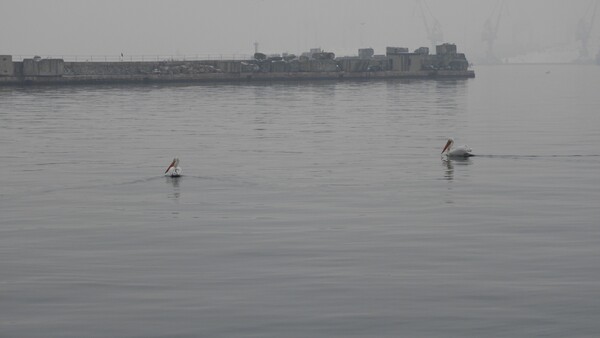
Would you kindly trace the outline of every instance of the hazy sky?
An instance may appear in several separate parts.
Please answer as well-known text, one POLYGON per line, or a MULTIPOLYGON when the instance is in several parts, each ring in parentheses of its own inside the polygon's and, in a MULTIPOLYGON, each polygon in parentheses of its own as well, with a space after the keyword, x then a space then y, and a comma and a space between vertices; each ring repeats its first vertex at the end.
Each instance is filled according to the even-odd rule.
MULTIPOLYGON (((423 19, 416 0, 214 0, 201 1, 193 0, 165 1, 145 0, 39 0, 0 0, 0 54, 53 56, 72 55, 148 55, 253 54, 253 42, 258 41, 260 51, 268 53, 300 53, 312 47, 320 47, 340 55, 356 54, 359 47, 371 47, 383 55, 386 46, 404 46, 414 49, 420 46, 429 46, 423 19)), ((517 49, 527 50, 546 49, 559 44, 569 49, 578 46, 575 37, 577 22, 582 18, 591 19, 590 4, 595 0, 505 0, 506 4, 500 19, 496 49, 506 54, 517 49)), ((489 18, 495 19, 493 12, 502 0, 426 0, 427 20, 431 23, 434 16, 441 24, 445 41, 458 43, 459 50, 475 55, 482 54, 485 49, 481 37, 484 21, 489 18)), ((600 18, 596 18, 590 40, 590 53, 596 54, 600 41, 600 18)))

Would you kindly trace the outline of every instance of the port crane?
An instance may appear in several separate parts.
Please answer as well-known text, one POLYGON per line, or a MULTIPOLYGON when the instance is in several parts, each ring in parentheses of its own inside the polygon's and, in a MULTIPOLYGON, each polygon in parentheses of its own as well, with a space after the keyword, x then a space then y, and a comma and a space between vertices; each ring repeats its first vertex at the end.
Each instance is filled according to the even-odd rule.
POLYGON ((576 32, 576 36, 577 40, 581 41, 580 54, 580 59, 587 59, 589 56, 588 47, 588 43, 594 23, 598 5, 598 1, 592 0, 589 5, 583 17, 579 21, 577 25, 576 32), (589 21, 587 17, 588 13, 590 16, 589 21), (591 8, 593 4, 593 9, 591 8))
POLYGON ((481 40, 486 43, 486 58, 488 63, 496 63, 499 61, 494 52, 493 46, 497 37, 499 26, 503 12, 507 9, 506 0, 501 0, 503 1, 498 1, 491 14, 486 20, 483 27, 482 35, 481 40))
POLYGON ((430 9, 425 0, 416 0, 417 5, 420 11, 421 16, 425 27, 427 32, 427 36, 432 46, 432 50, 435 50, 436 46, 442 42, 443 42, 443 35, 442 28, 440 23, 433 15, 430 9), (429 22, 427 17, 429 17, 429 22))

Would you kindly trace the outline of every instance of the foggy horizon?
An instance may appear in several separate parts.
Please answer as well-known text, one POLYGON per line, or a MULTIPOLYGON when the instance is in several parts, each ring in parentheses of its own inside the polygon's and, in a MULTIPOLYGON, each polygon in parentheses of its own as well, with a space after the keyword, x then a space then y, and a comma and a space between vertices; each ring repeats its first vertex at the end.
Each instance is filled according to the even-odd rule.
MULTIPOLYGON (((592 0, 558 1, 531 0, 527 1, 506 0, 502 11, 501 0, 457 0, 452 2, 437 0, 420 1, 409 0, 399 1, 377 0, 370 2, 332 0, 324 1, 285 1, 264 0, 250 1, 232 0, 196 2, 187 0, 170 2, 131 0, 123 2, 109 1, 76 1, 72 0, 42 1, 5 1, 0 21, 0 28, 4 33, 0 42, 0 54, 53 56, 74 55, 171 55, 175 56, 253 54, 255 41, 259 44, 258 50, 265 53, 300 53, 313 48, 320 48, 340 55, 356 55, 359 48, 374 48, 376 54, 385 54, 385 46, 402 46, 413 50, 422 46, 431 47, 424 21, 430 26, 438 19, 442 29, 444 42, 456 43, 460 52, 465 52, 470 59, 484 56, 486 46, 482 39, 483 24, 488 19, 498 27, 494 49, 500 57, 511 57, 523 54, 553 50, 576 53, 580 45, 576 35, 577 26, 580 19, 591 21, 593 4, 592 0)), ((600 46, 600 24, 596 21, 590 29, 589 48, 590 56, 595 56, 600 46)))
POLYGON ((0 9, 0 189, 0 337, 123 338, 143 337, 286 338, 509 337, 590 338, 600 333, 600 207, 600 132, 600 0, 301 0, 174 0, 3 0, 0 9))

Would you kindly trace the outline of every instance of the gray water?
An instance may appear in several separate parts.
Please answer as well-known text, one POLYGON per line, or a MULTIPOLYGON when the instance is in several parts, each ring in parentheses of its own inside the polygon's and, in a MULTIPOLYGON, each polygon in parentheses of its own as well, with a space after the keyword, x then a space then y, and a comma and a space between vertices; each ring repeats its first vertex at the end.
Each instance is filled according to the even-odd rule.
POLYGON ((237 84, 0 88, 0 337, 597 337, 600 332, 600 99, 600 66, 505 66, 476 68, 477 78, 462 80, 414 80, 237 84), (439 154, 449 136, 472 147, 477 156, 464 161, 443 161, 439 154), (163 172, 174 156, 181 158, 183 177, 164 177, 163 172))

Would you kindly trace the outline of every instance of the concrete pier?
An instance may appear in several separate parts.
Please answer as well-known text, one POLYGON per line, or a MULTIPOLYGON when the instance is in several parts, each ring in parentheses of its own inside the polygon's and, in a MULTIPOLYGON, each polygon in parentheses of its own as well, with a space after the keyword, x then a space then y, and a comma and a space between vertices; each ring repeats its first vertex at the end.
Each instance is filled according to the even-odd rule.
POLYGON ((10 55, 0 55, 0 85, 72 84, 119 83, 203 82, 221 81, 226 82, 255 81, 304 80, 375 79, 398 78, 467 78, 475 76, 474 71, 468 69, 468 63, 464 54, 456 53, 456 45, 444 44, 437 47, 437 54, 430 55, 427 47, 421 47, 410 54, 406 48, 388 46, 386 56, 375 56, 371 50, 359 50, 359 57, 349 57, 335 58, 334 53, 316 52, 298 57, 292 56, 267 56, 259 53, 251 60, 164 61, 116 62, 66 62, 61 59, 43 59, 38 57, 15 62, 10 55))

